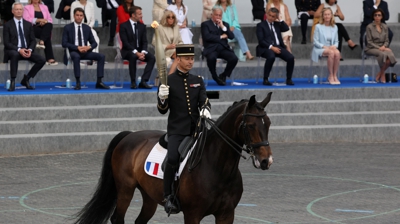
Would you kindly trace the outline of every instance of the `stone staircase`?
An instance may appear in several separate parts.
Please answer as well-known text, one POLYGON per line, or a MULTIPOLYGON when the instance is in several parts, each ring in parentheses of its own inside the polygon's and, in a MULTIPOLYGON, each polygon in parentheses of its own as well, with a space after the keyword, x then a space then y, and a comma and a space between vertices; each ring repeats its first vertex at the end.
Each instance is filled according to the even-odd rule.
MULTIPOLYGON (((103 93, 84 94, 0 95, 0 156, 11 156, 32 154, 49 153, 84 152, 105 149, 114 135, 123 130, 137 130, 150 129, 165 130, 167 125, 167 116, 159 114, 156 108, 156 91, 144 92, 103 93)), ((270 145, 280 142, 399 142, 400 124, 400 88, 377 88, 370 87, 366 88, 347 88, 275 89, 271 101, 266 110, 272 122, 269 135, 270 145)), ((212 114, 214 119, 218 118, 234 101, 256 95, 258 100, 262 100, 270 90, 266 88, 248 90, 220 90, 219 99, 212 100, 212 114)))

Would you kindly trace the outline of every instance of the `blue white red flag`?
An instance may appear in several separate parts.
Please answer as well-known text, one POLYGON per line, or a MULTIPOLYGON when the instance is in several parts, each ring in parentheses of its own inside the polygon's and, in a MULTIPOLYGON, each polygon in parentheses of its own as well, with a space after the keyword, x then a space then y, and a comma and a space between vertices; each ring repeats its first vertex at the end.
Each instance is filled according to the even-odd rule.
POLYGON ((160 163, 151 162, 147 162, 146 165, 146 171, 153 174, 153 175, 157 175, 158 174, 159 164, 160 163))

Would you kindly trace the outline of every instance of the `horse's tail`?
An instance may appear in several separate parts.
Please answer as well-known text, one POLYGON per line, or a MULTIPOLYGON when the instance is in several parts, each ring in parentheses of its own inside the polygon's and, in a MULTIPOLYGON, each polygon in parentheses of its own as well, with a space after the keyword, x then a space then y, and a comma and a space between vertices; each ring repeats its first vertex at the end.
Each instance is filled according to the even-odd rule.
POLYGON ((116 201, 117 193, 112 172, 111 159, 114 149, 121 140, 125 137, 132 132, 128 131, 123 131, 116 135, 111 141, 105 154, 103 161, 103 165, 101 175, 97 185, 95 193, 93 195, 91 200, 86 204, 83 209, 74 216, 78 218, 75 224, 100 224, 105 223, 110 217, 116 205, 116 201))

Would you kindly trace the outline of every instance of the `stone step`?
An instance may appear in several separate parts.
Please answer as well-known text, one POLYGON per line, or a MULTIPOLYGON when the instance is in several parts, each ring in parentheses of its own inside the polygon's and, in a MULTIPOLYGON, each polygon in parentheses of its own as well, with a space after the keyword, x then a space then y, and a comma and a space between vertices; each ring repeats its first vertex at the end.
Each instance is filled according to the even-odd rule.
MULTIPOLYGON (((362 70, 362 59, 347 59, 340 64, 339 76, 342 78, 361 78, 366 73, 371 75, 373 65, 376 74, 379 69, 376 61, 367 60, 365 62, 364 73, 362 70)), ((72 68, 66 68, 60 64, 56 66, 45 66, 38 74, 35 78, 35 83, 59 82, 58 85, 65 84, 66 77, 69 77, 74 85, 75 81, 72 68)), ((257 57, 255 60, 238 63, 232 74, 233 79, 261 79, 263 76, 263 71, 265 60, 260 58, 259 67, 257 57)), ((293 78, 305 78, 311 80, 312 74, 317 74, 321 77, 327 77, 327 71, 325 63, 315 63, 310 67, 310 59, 296 59, 293 74, 293 78)), ((111 62, 105 65, 104 81, 108 84, 113 84, 116 76, 118 82, 121 80, 115 68, 115 63, 111 62)), ((281 78, 286 78, 286 64, 281 59, 280 62, 276 61, 270 75, 270 79, 281 78)), ((197 75, 208 76, 208 80, 213 83, 209 70, 205 63, 195 62, 191 73, 197 75)), ((96 82, 96 67, 89 65, 87 70, 82 68, 82 81, 96 82), (84 75, 83 71, 87 72, 84 75)), ((5 79, 9 79, 9 72, 5 70, 5 64, 0 65, 0 88, 5 86, 5 79)), ((125 84, 123 88, 129 88, 130 81, 128 67, 126 64, 121 72, 125 84)), ((25 63, 20 63, 20 71, 18 72, 17 79, 19 81, 25 72, 25 63)), ((225 68, 226 64, 222 63, 217 63, 217 72, 222 73, 225 68)), ((144 65, 138 65, 137 77, 143 75, 144 65)), ((391 69, 395 74, 400 68, 400 62, 393 67, 387 70, 388 73, 391 69)), ((155 67, 149 80, 153 82, 158 73, 155 67)), ((20 84, 17 81, 17 87, 20 84)))
MULTIPOLYGON (((94 130, 99 131, 107 131, 130 130, 130 129, 141 130, 148 129, 161 130, 167 128, 167 116, 150 116, 136 117, 107 118, 87 119, 40 120, 0 121, 0 133, 6 135, 10 134, 51 133, 89 132, 94 130)), ((400 111, 372 111, 368 112, 352 112, 298 113, 282 113, 278 114, 268 113, 274 127, 286 126, 341 125, 348 125, 352 124, 356 125, 371 124, 383 124, 400 123, 400 111)), ((218 119, 220 115, 213 115, 213 119, 218 119)))
MULTIPOLYGON (((335 125, 288 126, 271 126, 269 133, 269 140, 272 148, 274 143, 285 142, 297 143, 300 142, 312 142, 316 143, 331 142, 339 143, 342 142, 350 142, 354 143, 358 142, 369 143, 387 142, 400 143, 400 138, 397 138, 393 133, 400 133, 400 123, 393 123, 391 124, 335 125)), ((54 153, 85 152, 105 150, 111 140, 120 131, 108 131, 104 132, 88 132, 84 133, 80 132, 72 133, 51 133, 29 134, 7 135, 0 135, 0 140, 2 144, 0 151, 0 156, 14 156, 35 154, 54 153)))
MULTIPOLYGON (((296 112, 296 108, 304 108, 299 111, 304 111, 310 102, 314 102, 314 105, 328 103, 335 103, 335 108, 345 108, 345 105, 341 106, 342 101, 347 102, 346 105, 350 105, 354 104, 353 108, 358 108, 367 109, 368 104, 363 101, 376 101, 385 103, 385 99, 395 103, 389 104, 388 108, 397 108, 400 91, 397 85, 390 87, 389 84, 385 85, 371 85, 361 88, 345 88, 337 87, 327 88, 322 85, 321 88, 307 88, 303 87, 293 88, 271 88, 263 86, 259 88, 250 88, 246 87, 235 89, 224 89, 224 87, 213 86, 208 88, 209 91, 215 91, 219 93, 219 99, 212 99, 212 104, 215 102, 226 102, 229 106, 235 101, 239 101, 242 99, 249 99, 252 95, 256 95, 256 99, 260 101, 266 96, 268 92, 273 92, 271 100, 271 105, 282 100, 282 104, 291 103, 285 101, 310 101, 304 105, 300 102, 299 105, 290 106, 290 111, 296 112)), ((72 90, 70 94, 33 94, 23 94, 19 95, 5 94, 0 94, 0 106, 3 110, 8 108, 47 107, 65 107, 107 105, 111 106, 122 105, 154 104, 154 109, 156 109, 155 103, 156 101, 156 87, 151 90, 138 90, 119 92, 105 92, 101 91, 88 93, 78 93, 72 90)), ((285 109, 282 109, 278 112, 289 112, 285 109)))
MULTIPOLYGON (((0 108, 0 121, 5 121, 9 122, 16 121, 28 121, 33 119, 37 122, 48 120, 57 120, 61 122, 65 120, 78 119, 111 119, 128 118, 159 117, 167 117, 167 115, 162 116, 155 107, 155 103, 141 104, 102 105, 75 106, 43 107, 7 108, 0 108)), ((284 101, 271 101, 266 108, 267 113, 271 116, 279 116, 283 117, 304 115, 304 116, 323 115, 328 115, 331 111, 336 116, 341 113, 350 113, 366 115, 369 113, 376 114, 376 111, 381 111, 386 114, 400 111, 400 99, 361 99, 359 100, 314 100, 284 101)), ((212 115, 223 114, 233 102, 216 102, 212 101, 212 115)))

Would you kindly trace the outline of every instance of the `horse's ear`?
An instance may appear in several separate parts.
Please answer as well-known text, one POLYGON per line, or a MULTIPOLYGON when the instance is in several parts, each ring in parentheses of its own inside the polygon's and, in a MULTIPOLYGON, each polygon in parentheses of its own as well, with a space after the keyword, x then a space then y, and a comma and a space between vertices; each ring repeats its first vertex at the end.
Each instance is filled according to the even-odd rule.
POLYGON ((251 108, 256 102, 255 95, 251 96, 249 101, 248 104, 248 108, 251 108))
POLYGON ((270 101, 272 93, 273 92, 269 92, 267 96, 260 104, 262 107, 263 108, 265 108, 270 101))

